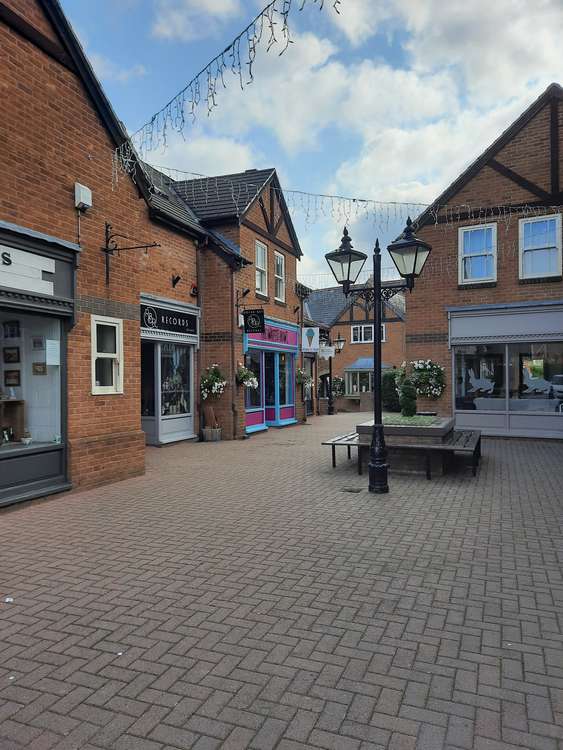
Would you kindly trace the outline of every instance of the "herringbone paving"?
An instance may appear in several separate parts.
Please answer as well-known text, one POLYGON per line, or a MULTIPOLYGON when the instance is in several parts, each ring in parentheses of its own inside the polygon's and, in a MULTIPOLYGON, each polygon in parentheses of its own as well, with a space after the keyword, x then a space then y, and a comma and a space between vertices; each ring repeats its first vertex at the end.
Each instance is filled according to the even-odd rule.
POLYGON ((353 429, 359 418, 350 414, 313 419, 310 425, 275 431, 237 443, 187 444, 149 450, 147 476, 86 492, 57 497, 0 512, 0 750, 96 749, 149 750, 236 748, 299 750, 522 749, 563 750, 563 530, 563 444, 553 441, 485 440, 482 468, 474 480, 469 471, 434 479, 392 476, 389 496, 371 496, 343 452, 335 471, 321 439, 353 429))

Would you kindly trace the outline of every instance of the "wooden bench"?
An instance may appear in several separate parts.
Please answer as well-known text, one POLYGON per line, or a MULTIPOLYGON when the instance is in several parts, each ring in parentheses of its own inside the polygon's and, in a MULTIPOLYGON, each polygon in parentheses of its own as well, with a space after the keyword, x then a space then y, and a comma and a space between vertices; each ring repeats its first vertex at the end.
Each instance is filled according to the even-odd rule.
MULTIPOLYGON (((449 438, 444 442, 423 444, 419 443, 413 444, 395 443, 392 439, 386 440, 386 447, 422 453, 425 457, 426 467, 426 479, 431 480, 432 454, 441 454, 443 473, 447 473, 448 459, 457 454, 467 455, 471 460, 472 472, 475 477, 481 456, 481 433, 477 430, 454 430, 449 438)), ((358 448, 358 474, 362 475, 362 468, 364 455, 369 454, 370 444, 360 444, 358 433, 354 432, 333 438, 321 444, 330 445, 332 450, 332 466, 336 468, 336 447, 347 447, 348 459, 351 459, 351 447, 358 448)))
MULTIPOLYGON (((323 442, 322 445, 327 445, 331 446, 332 452, 332 464, 333 468, 336 467, 336 448, 341 446, 347 448, 348 460, 351 460, 351 448, 354 447, 359 448, 359 437, 357 432, 353 432, 347 434, 341 435, 323 442)), ((358 455, 358 462, 359 460, 359 453, 358 455)))

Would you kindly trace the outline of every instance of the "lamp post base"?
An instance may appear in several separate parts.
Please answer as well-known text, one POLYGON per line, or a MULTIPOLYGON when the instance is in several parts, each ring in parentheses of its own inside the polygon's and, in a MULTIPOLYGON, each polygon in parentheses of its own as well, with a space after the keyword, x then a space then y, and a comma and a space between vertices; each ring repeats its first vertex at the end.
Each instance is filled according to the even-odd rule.
POLYGON ((369 476, 368 486, 369 492, 379 494, 389 493, 388 478, 388 464, 373 464, 370 459, 368 467, 368 478, 369 476))

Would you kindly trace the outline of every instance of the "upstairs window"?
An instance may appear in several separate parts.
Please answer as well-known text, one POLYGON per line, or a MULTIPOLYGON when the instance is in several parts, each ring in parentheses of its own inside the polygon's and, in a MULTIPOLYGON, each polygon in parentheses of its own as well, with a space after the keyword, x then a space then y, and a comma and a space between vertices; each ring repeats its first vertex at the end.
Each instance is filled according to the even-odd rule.
POLYGON ((496 282, 496 266, 497 242, 496 223, 459 229, 459 284, 496 282))
MULTIPOLYGON (((351 343, 355 344, 360 343, 373 343, 373 336, 374 326, 370 324, 371 325, 353 325, 351 328, 351 343)), ((381 340, 384 344, 386 336, 385 325, 381 324, 381 340)))
POLYGON ((256 289, 255 291, 267 297, 268 292, 267 277, 267 246, 260 241, 256 241, 255 248, 256 289))
POLYGON ((562 235, 561 214, 556 216, 528 219, 520 219, 519 224, 519 273, 521 279, 527 279, 562 275, 562 263, 561 259, 562 243, 562 235))
POLYGON ((102 316, 92 316, 91 322, 92 366, 92 393, 98 395, 123 393, 123 320, 102 316))
POLYGON ((285 302, 285 257, 282 253, 275 252, 274 257, 275 288, 275 299, 278 301, 285 302))

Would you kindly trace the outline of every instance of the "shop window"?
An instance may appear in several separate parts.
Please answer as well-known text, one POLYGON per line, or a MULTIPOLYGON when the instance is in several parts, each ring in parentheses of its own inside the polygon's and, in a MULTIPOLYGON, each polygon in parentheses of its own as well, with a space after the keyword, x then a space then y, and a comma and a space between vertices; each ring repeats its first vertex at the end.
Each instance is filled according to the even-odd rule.
POLYGON ((0 460, 16 450, 34 449, 49 444, 60 444, 62 440, 61 401, 61 324, 59 320, 50 316, 27 314, 18 314, 13 311, 0 311, 0 460))
POLYGON ((92 316, 91 322, 92 328, 91 336, 92 348, 92 393, 96 395, 123 393, 123 320, 99 316, 92 316))
POLYGON ((166 417, 183 416, 191 413, 190 374, 190 347, 186 345, 173 343, 161 343, 161 416, 166 417))
POLYGON ((279 402, 280 406, 284 406, 293 404, 293 392, 292 388, 293 382, 292 362, 293 356, 285 353, 279 353, 279 402))
POLYGON ((345 372, 345 379, 346 395, 356 395, 363 392, 373 392, 373 371, 354 371, 354 372, 345 372))
POLYGON ((562 262, 561 258, 562 246, 562 234, 561 215, 556 216, 530 219, 523 219, 519 220, 520 274, 521 279, 537 278, 553 276, 560 276, 562 272, 562 262))
POLYGON ((459 245, 459 284, 474 283, 483 283, 496 281, 496 265, 497 243, 496 224, 460 228, 458 237, 459 245))
POLYGON ((245 367, 249 369, 254 375, 258 381, 258 388, 254 389, 245 387, 245 406, 247 409, 262 408, 262 400, 261 353, 258 351, 250 350, 245 356, 245 367))
POLYGON ((275 395, 275 354, 272 352, 264 352, 264 366, 265 388, 265 403, 267 407, 275 406, 276 400, 275 395))
POLYGON ((282 302, 285 302, 285 256, 275 251, 274 256, 275 284, 275 299, 282 302))
POLYGON ((509 411, 530 411, 553 412, 563 415, 563 342, 547 342, 545 343, 528 343, 512 344, 508 346, 509 368, 509 411))
POLYGON ((267 279, 267 246, 263 243, 259 241, 256 241, 255 246, 255 259, 256 281, 256 291, 261 294, 267 296, 268 292, 267 279))
POLYGON ((489 410, 502 411, 506 410, 505 371, 505 346, 497 344, 477 345, 455 347, 455 401, 457 410, 489 410))

